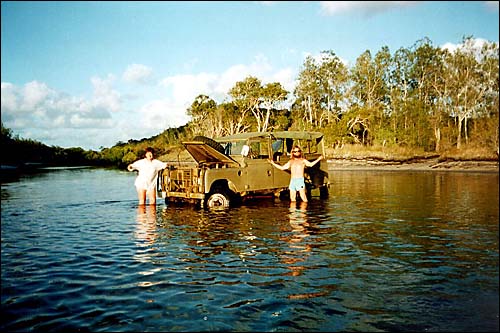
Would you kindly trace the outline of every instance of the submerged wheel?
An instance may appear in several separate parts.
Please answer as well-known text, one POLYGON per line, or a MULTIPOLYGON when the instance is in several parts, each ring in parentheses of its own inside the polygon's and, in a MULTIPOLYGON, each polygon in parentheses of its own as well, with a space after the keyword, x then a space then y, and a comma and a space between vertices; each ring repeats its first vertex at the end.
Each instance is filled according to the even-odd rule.
POLYGON ((225 208, 229 207, 231 202, 229 196, 225 191, 221 190, 215 190, 214 192, 210 193, 205 203, 205 207, 210 208, 225 208))
POLYGON ((327 199, 329 196, 329 189, 327 185, 325 185, 320 187, 319 188, 320 194, 320 198, 323 199, 327 199))

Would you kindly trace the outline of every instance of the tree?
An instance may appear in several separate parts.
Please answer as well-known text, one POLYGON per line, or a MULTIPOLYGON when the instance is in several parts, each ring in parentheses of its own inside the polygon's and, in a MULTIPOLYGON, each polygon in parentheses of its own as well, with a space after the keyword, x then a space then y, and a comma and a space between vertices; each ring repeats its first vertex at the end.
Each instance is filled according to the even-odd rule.
POLYGON ((249 76, 245 80, 237 82, 234 87, 230 89, 229 94, 234 100, 233 102, 237 107, 241 114, 240 118, 244 119, 249 111, 253 114, 256 121, 257 131, 261 130, 263 123, 263 118, 259 109, 260 102, 261 96, 261 81, 255 77, 249 76))
POLYGON ((369 132, 375 132, 384 125, 384 111, 388 112, 389 108, 389 100, 388 77, 390 66, 390 54, 387 47, 383 47, 376 55, 374 59, 372 59, 370 51, 365 51, 357 60, 355 65, 351 70, 352 87, 350 93, 351 107, 358 112, 351 114, 354 122, 363 126, 363 132, 362 143, 365 144, 371 141, 368 137, 369 132))
POLYGON ((307 128, 314 127, 317 123, 317 119, 316 115, 319 110, 321 92, 319 84, 320 80, 319 75, 319 69, 317 64, 313 57, 307 56, 304 62, 303 68, 299 74, 298 83, 294 91, 296 98, 295 105, 297 106, 293 109, 302 113, 302 119, 307 128))
POLYGON ((462 46, 448 56, 447 61, 446 74, 451 83, 449 100, 450 99, 452 111, 452 116, 457 118, 457 148, 460 149, 462 145, 462 135, 468 143, 467 120, 479 116, 487 107, 487 99, 490 94, 498 94, 498 90, 494 91, 498 86, 498 46, 494 45, 490 47, 483 48, 482 52, 475 47, 473 37, 464 37, 462 46), (491 56, 488 52, 496 48, 496 65, 492 65, 493 61, 488 60, 491 56))
POLYGON ((286 100, 288 93, 281 85, 280 83, 267 83, 261 90, 261 104, 260 104, 265 111, 265 114, 261 131, 267 131, 269 126, 271 113, 273 109, 283 109, 281 104, 286 100))
POLYGON ((301 117, 308 126, 314 128, 322 128, 325 124, 329 124, 333 121, 338 121, 342 112, 347 111, 346 95, 348 79, 348 72, 347 68, 336 54, 332 51, 323 51, 317 60, 309 55, 304 62, 303 68, 299 74, 297 87, 294 92, 296 98, 295 109, 301 113, 301 117))
POLYGON ((195 99, 186 113, 193 118, 189 126, 192 128, 194 135, 203 135, 211 137, 218 136, 222 134, 224 130, 222 119, 222 115, 214 100, 205 95, 198 95, 195 99))
POLYGON ((423 142, 429 142, 431 136, 435 139, 434 150, 439 151, 441 142, 441 128, 446 108, 445 97, 447 90, 447 82, 444 78, 444 57, 446 51, 439 48, 434 48, 429 39, 426 38, 419 41, 415 44, 416 48, 412 54, 413 64, 411 71, 411 75, 415 82, 415 92, 414 96, 416 104, 423 114, 415 113, 419 125, 417 129, 417 140, 415 145, 422 145, 423 142), (433 132, 429 133, 427 124, 430 122, 433 132))
POLYGON ((226 102, 219 105, 218 108, 223 116, 224 115, 223 119, 225 134, 230 135, 244 132, 249 129, 250 125, 246 124, 246 113, 240 111, 236 105, 232 102, 226 102))

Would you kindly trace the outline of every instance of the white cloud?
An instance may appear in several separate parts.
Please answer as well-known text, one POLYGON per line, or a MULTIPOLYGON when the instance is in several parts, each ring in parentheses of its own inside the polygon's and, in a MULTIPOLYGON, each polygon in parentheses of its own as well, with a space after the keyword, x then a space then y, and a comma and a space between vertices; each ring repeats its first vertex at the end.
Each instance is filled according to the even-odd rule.
POLYGON ((94 96, 93 103, 95 107, 102 107, 109 110, 113 112, 117 112, 121 111, 121 104, 120 95, 117 91, 112 88, 112 84, 115 79, 113 75, 108 75, 107 79, 102 79, 98 77, 92 77, 91 81, 94 88, 94 96))
POLYGON ((88 137, 86 130, 79 134, 79 129, 99 129, 114 128, 115 123, 110 114, 120 112, 120 101, 119 94, 111 88, 112 77, 101 79, 96 77, 91 80, 94 87, 94 95, 89 99, 72 96, 52 89, 45 84, 37 81, 31 81, 20 87, 7 82, 1 82, 1 105, 2 121, 6 127, 10 128, 17 134, 23 137, 41 141, 45 138, 59 142, 54 145, 60 145, 71 138, 74 142, 70 146, 84 146, 88 147, 95 137, 88 137), (68 131, 72 134, 69 136, 62 135, 68 131))
POLYGON ((265 56, 259 54, 250 65, 238 64, 230 67, 220 74, 212 73, 202 73, 195 75, 178 75, 165 78, 161 81, 160 85, 173 91, 173 102, 177 104, 189 106, 198 95, 204 94, 222 103, 220 96, 227 97, 228 92, 238 81, 242 81, 249 76, 253 76, 258 78, 264 83, 274 82, 278 81, 287 89, 294 89, 294 71, 288 67, 275 72, 265 56))
POLYGON ((233 65, 223 72, 219 74, 215 73, 183 74, 166 77, 160 81, 160 86, 170 93, 171 99, 167 100, 157 100, 142 107, 141 111, 144 124, 150 128, 160 128, 165 129, 166 127, 183 125, 190 119, 186 114, 187 109, 198 95, 202 94, 206 95, 220 103, 229 98, 228 93, 231 88, 239 81, 243 80, 249 76, 254 76, 261 80, 263 84, 274 82, 280 82, 285 89, 291 92, 295 86, 295 80, 296 73, 290 68, 284 68, 276 72, 265 56, 261 55, 257 55, 252 63, 248 65, 240 64, 233 65), (168 124, 166 121, 165 116, 168 115, 168 124))
MULTIPOLYGON (((448 43, 443 44, 441 47, 442 49, 446 49, 451 52, 453 52, 460 48, 464 48, 464 44, 462 43, 457 44, 448 42, 448 43)), ((477 38, 473 40, 473 48, 479 50, 487 43, 489 43, 486 39, 477 38)))
POLYGON ((141 125, 146 128, 161 131, 171 127, 178 127, 186 124, 189 120, 185 112, 186 108, 181 105, 173 103, 166 99, 162 100, 155 100, 148 103, 139 109, 142 118, 141 125))
POLYGON ((392 9, 393 8, 409 6, 414 5, 418 3, 418 1, 320 1, 321 11, 324 15, 331 16, 339 14, 350 13, 354 12, 359 13, 366 16, 369 16, 392 9))
MULTIPOLYGON (((93 92, 89 97, 72 95, 58 91, 41 82, 35 81, 29 82, 20 87, 8 82, 1 82, 1 104, 2 120, 5 126, 11 129, 22 137, 34 139, 49 144, 67 147, 79 146, 88 149, 97 149, 102 146, 108 147, 118 142, 149 137, 157 134, 166 129, 184 125, 190 120, 186 113, 187 109, 198 95, 205 94, 222 104, 228 97, 228 91, 238 82, 249 76, 257 77, 262 83, 279 82, 290 92, 294 89, 296 72, 290 68, 274 69, 265 56, 259 54, 251 64, 237 64, 220 73, 179 74, 163 78, 157 86, 152 86, 145 90, 140 87, 123 87, 119 90, 113 86, 117 80, 112 74, 105 77, 92 77, 90 81, 93 92)), ((135 82, 146 77, 148 66, 130 66, 122 77, 135 82)))
POLYGON ((23 104, 20 109, 28 110, 35 109, 42 104, 45 100, 49 100, 55 93, 54 91, 48 88, 46 84, 35 81, 32 81, 25 85, 22 92, 23 96, 23 104))
POLYGON ((213 91, 213 86, 217 79, 217 75, 208 73, 201 73, 194 75, 188 74, 171 76, 164 79, 160 82, 160 85, 172 91, 174 103, 187 106, 194 100, 194 98, 200 94, 207 94, 213 91))
POLYGON ((123 80, 127 82, 131 82, 141 84, 147 84, 152 83, 152 75, 153 73, 152 68, 141 64, 130 64, 127 68, 123 74, 123 80))
POLYGON ((295 88, 296 84, 295 80, 296 72, 289 68, 287 68, 279 71, 272 75, 271 80, 271 82, 280 82, 285 90, 286 90, 292 93, 295 88))
MULTIPOLYGON (((442 49, 445 49, 452 53, 453 53, 460 49, 463 50, 467 50, 468 49, 474 53, 477 60, 480 61, 483 56, 482 52, 482 48, 487 44, 491 44, 491 42, 481 38, 476 38, 471 41, 472 42, 471 44, 466 46, 464 43, 457 44, 451 43, 446 43, 441 46, 442 49)), ((498 48, 496 48, 496 51, 491 51, 494 52, 498 52, 498 48)))
POLYGON ((1 101, 2 119, 4 116, 4 110, 14 110, 16 109, 18 104, 18 100, 17 95, 15 90, 16 88, 13 84, 5 82, 1 82, 1 101))

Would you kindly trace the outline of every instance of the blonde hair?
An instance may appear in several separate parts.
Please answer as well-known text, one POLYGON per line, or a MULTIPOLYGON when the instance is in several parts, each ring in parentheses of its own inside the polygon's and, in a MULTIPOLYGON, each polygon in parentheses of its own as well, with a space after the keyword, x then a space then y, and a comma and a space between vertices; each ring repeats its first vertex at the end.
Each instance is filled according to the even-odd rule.
POLYGON ((300 157, 302 157, 302 149, 297 145, 296 145, 292 148, 291 152, 292 150, 292 155, 291 153, 292 159, 293 159, 297 158, 294 156, 294 152, 293 151, 297 149, 298 149, 300 153, 300 157))

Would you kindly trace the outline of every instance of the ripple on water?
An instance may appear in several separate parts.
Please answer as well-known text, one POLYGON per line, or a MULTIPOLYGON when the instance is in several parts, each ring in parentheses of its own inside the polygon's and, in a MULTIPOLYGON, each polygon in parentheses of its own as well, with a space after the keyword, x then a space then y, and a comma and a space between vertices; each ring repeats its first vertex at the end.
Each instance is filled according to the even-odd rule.
POLYGON ((132 175, 114 170, 89 170, 51 172, 2 187, 2 316, 0 328, 7 331, 53 330, 84 331, 299 331, 498 331, 498 204, 498 192, 489 185, 498 183, 498 176, 470 177, 438 176, 439 188, 434 174, 366 173, 335 172, 331 177, 333 186, 329 200, 312 199, 305 209, 279 200, 254 201, 240 207, 214 212, 190 207, 159 204, 155 208, 137 209, 132 175), (474 214, 461 214, 473 208, 474 214), (48 201, 46 193, 54 193, 48 201))

